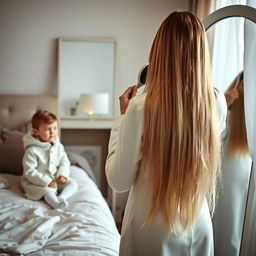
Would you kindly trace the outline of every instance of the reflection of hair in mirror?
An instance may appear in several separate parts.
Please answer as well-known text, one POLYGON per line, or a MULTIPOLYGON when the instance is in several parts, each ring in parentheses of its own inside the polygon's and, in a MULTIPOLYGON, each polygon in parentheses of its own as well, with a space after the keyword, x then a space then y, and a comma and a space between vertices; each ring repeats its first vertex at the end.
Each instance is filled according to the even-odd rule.
POLYGON ((149 64, 147 64, 143 66, 140 71, 138 75, 138 82, 136 86, 137 90, 138 89, 144 85, 146 84, 147 75, 148 65, 149 64))
POLYGON ((245 123, 244 100, 244 89, 243 76, 243 72, 240 72, 233 81, 227 90, 225 94, 226 94, 231 90, 235 88, 236 88, 238 93, 238 97, 232 104, 229 108, 228 125, 228 133, 229 131, 228 140, 228 144, 227 151, 229 156, 230 156, 235 153, 237 153, 241 155, 248 153, 248 149, 246 129, 245 123))
POLYGON ((166 226, 174 230, 174 223, 178 217, 183 229, 190 227, 198 213, 203 199, 208 195, 210 207, 214 206, 216 176, 219 163, 220 149, 219 130, 215 105, 215 97, 213 89, 210 83, 209 66, 209 57, 207 47, 207 40, 203 26, 195 16, 188 12, 173 12, 160 26, 153 43, 150 54, 146 88, 146 96, 144 108, 144 119, 142 165, 148 178, 151 195, 151 207, 147 220, 149 224, 159 212, 163 215, 166 226))
POLYGON ((140 76, 140 82, 141 84, 145 84, 146 82, 147 75, 148 65, 146 65, 143 69, 140 76))

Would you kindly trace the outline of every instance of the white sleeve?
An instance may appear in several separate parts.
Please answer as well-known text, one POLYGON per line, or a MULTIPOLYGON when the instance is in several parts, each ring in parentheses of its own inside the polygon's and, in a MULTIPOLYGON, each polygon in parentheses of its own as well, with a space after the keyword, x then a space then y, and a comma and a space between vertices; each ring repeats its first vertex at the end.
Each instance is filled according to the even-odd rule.
POLYGON ((69 180, 70 178, 70 162, 68 157, 65 151, 64 146, 60 143, 58 152, 60 159, 60 160, 57 173, 57 177, 62 176, 69 180))
POLYGON ((140 109, 136 101, 131 101, 124 116, 120 116, 114 123, 113 129, 112 129, 109 142, 109 150, 107 158, 105 167, 106 171, 106 176, 109 184, 113 190, 120 192, 128 191, 134 182, 139 168, 139 163, 141 159, 141 144, 142 138, 143 114, 143 109, 140 109))
POLYGON ((215 90, 215 88, 214 87, 216 97, 217 111, 218 116, 219 118, 220 130, 221 134, 223 133, 226 127, 227 108, 227 106, 226 99, 224 94, 225 93, 223 93, 219 91, 215 90))

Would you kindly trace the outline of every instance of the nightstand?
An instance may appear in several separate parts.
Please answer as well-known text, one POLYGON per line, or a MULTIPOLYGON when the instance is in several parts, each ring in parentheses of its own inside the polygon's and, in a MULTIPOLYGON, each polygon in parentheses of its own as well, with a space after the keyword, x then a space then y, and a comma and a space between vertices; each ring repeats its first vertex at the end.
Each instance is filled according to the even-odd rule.
POLYGON ((112 203, 113 203, 111 190, 108 186, 105 174, 105 163, 108 152, 108 146, 111 129, 115 118, 113 117, 91 117, 69 116, 65 116, 60 118, 60 130, 62 143, 66 146, 71 146, 73 145, 81 147, 82 146, 100 146, 101 150, 100 173, 100 184, 98 184, 100 190, 112 209, 112 203))

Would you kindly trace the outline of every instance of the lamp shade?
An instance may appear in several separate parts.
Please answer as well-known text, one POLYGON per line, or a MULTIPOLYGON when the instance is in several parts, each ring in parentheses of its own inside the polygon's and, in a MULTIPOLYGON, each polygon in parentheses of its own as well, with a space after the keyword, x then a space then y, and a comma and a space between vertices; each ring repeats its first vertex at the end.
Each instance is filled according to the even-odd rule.
POLYGON ((79 107, 79 111, 83 113, 85 113, 89 115, 100 114, 108 114, 109 112, 109 94, 107 93, 98 93, 96 94, 81 94, 80 96, 79 107))

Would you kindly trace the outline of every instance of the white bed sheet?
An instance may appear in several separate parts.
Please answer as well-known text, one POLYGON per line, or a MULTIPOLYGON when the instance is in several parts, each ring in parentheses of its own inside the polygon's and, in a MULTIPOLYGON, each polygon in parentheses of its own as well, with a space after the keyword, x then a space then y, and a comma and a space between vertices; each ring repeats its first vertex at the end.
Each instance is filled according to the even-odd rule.
POLYGON ((38 256, 43 255, 70 255, 74 256, 91 255, 101 255, 118 256, 120 236, 116 228, 115 223, 110 210, 100 191, 84 170, 75 166, 71 166, 71 177, 75 179, 78 183, 79 188, 76 194, 70 199, 70 203, 68 209, 64 211, 51 209, 43 200, 37 201, 32 201, 25 198, 20 185, 20 177, 8 174, 1 174, 10 184, 10 188, 6 189, 0 189, 0 255, 34 255, 38 256))

